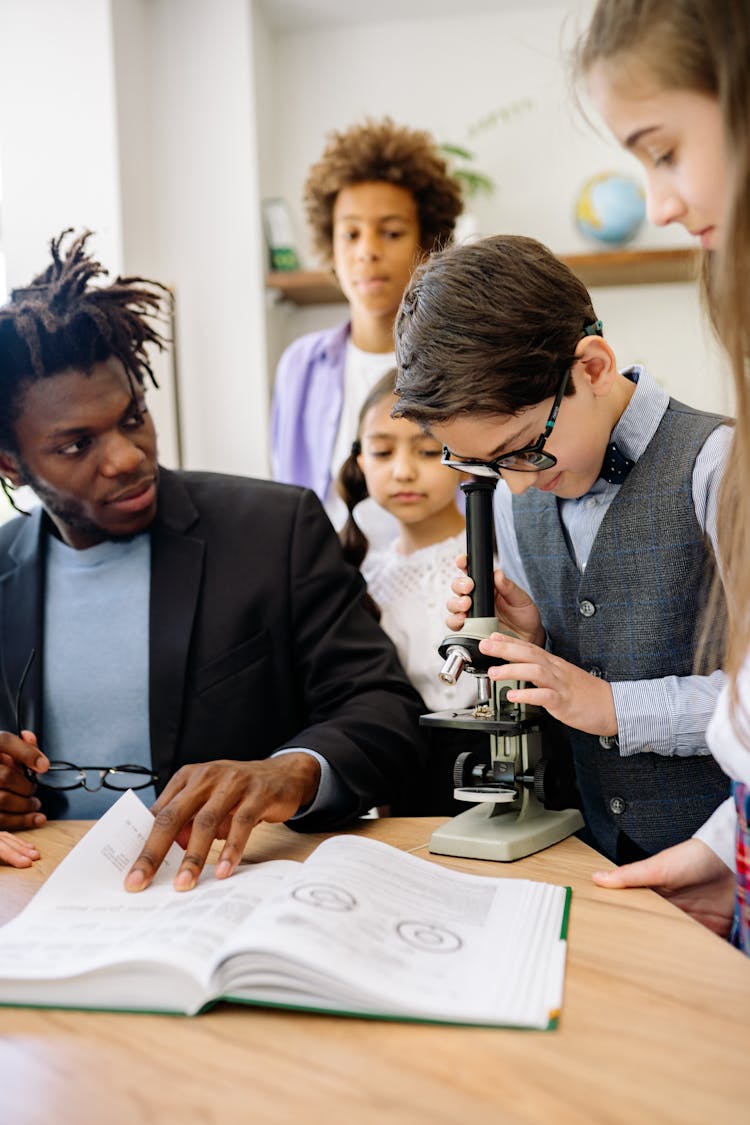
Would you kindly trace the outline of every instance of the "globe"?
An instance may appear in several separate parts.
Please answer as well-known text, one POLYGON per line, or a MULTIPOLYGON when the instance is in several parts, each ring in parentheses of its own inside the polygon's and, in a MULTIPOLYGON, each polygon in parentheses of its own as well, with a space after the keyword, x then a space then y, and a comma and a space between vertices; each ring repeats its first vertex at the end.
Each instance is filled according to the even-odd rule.
POLYGON ((602 173, 591 178, 584 185, 575 204, 575 221, 578 228, 587 238, 611 246, 622 246, 635 237, 645 217, 645 198, 643 189, 638 182, 623 175, 614 173, 602 173))

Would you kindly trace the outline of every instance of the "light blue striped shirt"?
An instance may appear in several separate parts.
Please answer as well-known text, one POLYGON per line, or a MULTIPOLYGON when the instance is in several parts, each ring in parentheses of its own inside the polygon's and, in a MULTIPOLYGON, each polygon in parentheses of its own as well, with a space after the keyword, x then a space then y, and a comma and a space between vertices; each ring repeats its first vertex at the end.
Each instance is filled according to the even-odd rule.
MULTIPOLYGON (((669 676, 662 679, 623 681, 611 684, 618 726, 618 741, 621 757, 643 752, 680 756, 707 755, 706 729, 726 678, 720 670, 708 676, 669 676)), ((624 456, 636 462, 646 450, 667 409, 669 394, 639 365, 622 372, 636 383, 636 390, 611 435, 624 456)), ((692 477, 693 502, 698 523, 709 538, 717 555, 716 522, 718 494, 731 440, 732 428, 723 424, 711 433, 697 456, 692 477)), ((580 571, 584 571, 601 522, 621 486, 598 479, 584 497, 557 501, 568 544, 580 571)), ((506 575, 527 591, 529 587, 517 543, 512 510, 512 493, 501 479, 495 493, 495 520, 500 564, 506 575)))

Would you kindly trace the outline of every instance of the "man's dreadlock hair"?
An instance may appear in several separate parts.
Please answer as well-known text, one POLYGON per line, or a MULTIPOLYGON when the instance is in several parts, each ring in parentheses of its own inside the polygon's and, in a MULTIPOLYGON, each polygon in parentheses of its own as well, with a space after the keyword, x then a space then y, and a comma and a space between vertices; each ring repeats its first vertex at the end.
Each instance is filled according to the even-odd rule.
MULTIPOLYGON (((18 454, 15 426, 21 410, 24 392, 30 383, 73 368, 89 374, 95 365, 116 356, 122 363, 132 386, 143 387, 147 376, 156 387, 156 381, 147 353, 148 344, 162 349, 168 340, 151 321, 163 321, 169 291, 159 283, 136 277, 118 277, 108 286, 92 284, 99 278, 107 276, 107 271, 87 253, 86 244, 92 232, 85 231, 72 239, 64 251, 63 242, 74 231, 67 229, 49 243, 53 262, 26 287, 12 290, 10 301, 0 308, 0 450, 18 454)), ((8 483, 3 481, 3 488, 8 496, 8 483)))

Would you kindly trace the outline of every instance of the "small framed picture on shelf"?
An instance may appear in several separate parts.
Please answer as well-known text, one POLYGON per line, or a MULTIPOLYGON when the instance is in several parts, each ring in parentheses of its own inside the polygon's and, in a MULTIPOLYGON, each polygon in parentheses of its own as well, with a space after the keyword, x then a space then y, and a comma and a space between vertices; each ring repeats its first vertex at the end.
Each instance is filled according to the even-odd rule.
POLYGON ((294 271, 300 268, 299 256, 296 249, 291 216, 287 202, 281 198, 266 198, 262 204, 264 230, 269 251, 270 268, 275 271, 294 271))

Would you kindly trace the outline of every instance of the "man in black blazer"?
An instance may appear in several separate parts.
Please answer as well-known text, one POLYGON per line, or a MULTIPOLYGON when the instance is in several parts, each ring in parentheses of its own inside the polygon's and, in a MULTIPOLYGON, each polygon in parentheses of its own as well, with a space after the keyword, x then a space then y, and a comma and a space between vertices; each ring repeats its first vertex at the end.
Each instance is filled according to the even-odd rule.
POLYGON ((377 804, 402 802, 418 774, 424 753, 416 722, 422 703, 406 680, 390 643, 363 606, 360 574, 343 562, 334 532, 313 493, 289 486, 205 473, 171 472, 158 467, 155 430, 145 405, 146 345, 163 343, 152 321, 162 297, 153 283, 121 278, 109 286, 90 284, 104 271, 87 255, 85 234, 63 251, 63 236, 53 242, 49 268, 0 311, 0 468, 5 489, 30 484, 43 506, 0 529, 0 775, 0 830, 40 827, 50 815, 86 815, 80 798, 96 771, 105 786, 143 778, 156 794, 154 829, 125 882, 132 891, 147 886, 175 838, 187 849, 174 885, 193 887, 215 838, 225 840, 216 873, 223 878, 235 871, 252 828, 261 820, 284 821, 311 832, 335 828, 377 804), (107 760, 108 741, 128 748, 140 743, 141 760, 107 760), (88 761, 79 761, 78 729, 88 738, 88 761), (53 766, 40 751, 52 745, 53 766))

